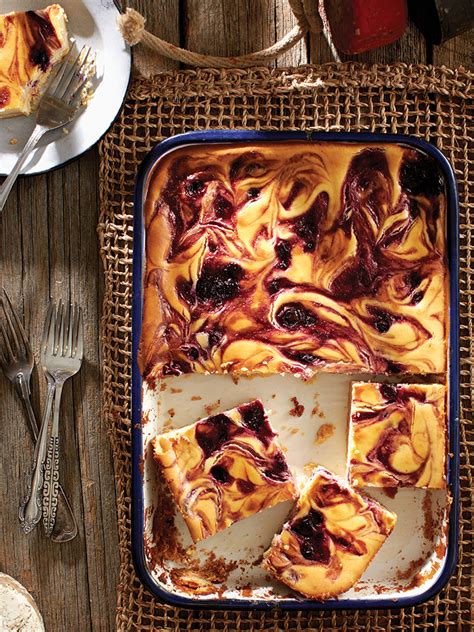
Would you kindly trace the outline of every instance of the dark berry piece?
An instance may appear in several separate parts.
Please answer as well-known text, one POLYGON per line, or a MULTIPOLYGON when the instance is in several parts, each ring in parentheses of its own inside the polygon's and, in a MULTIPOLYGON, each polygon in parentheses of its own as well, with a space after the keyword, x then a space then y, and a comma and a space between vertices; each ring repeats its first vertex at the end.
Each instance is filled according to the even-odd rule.
POLYGON ((292 243, 286 240, 278 239, 276 243, 275 248, 276 255, 278 259, 278 262, 275 267, 282 270, 286 270, 291 264, 292 252, 292 243))
POLYGON ((41 45, 33 48, 30 52, 30 60, 32 64, 40 67, 42 71, 47 71, 50 61, 50 56, 46 47, 41 45))
POLYGON ((423 300, 424 294, 422 291, 417 291, 419 292, 414 293, 412 297, 412 304, 417 304, 421 302, 423 300))
POLYGON ((225 484, 231 482, 232 478, 227 470, 223 466, 219 465, 215 465, 210 469, 210 473, 215 480, 221 484, 225 484))
POLYGON ((210 331, 208 335, 208 337, 209 343, 211 347, 218 345, 224 335, 223 332, 218 329, 213 329, 215 330, 210 331))
POLYGON ((419 195, 436 196, 443 192, 444 188, 444 180, 436 160, 430 156, 418 151, 412 151, 405 154, 400 170, 399 179, 402 189, 413 195, 419 195))
POLYGON ((230 219, 234 212, 234 207, 231 201, 226 198, 220 194, 218 194, 215 199, 214 206, 215 212, 217 217, 224 219, 230 219))
POLYGON ((219 450, 222 446, 229 438, 229 429, 232 423, 229 417, 223 414, 220 414, 210 417, 198 423, 196 429, 196 440, 207 458, 219 450))
POLYGON ((266 421, 264 408, 260 402, 254 402, 250 404, 239 406, 239 411, 242 416, 243 422, 247 427, 257 432, 262 426, 266 421))
POLYGON ((373 325, 376 330, 381 333, 386 333, 390 328, 395 320, 393 316, 387 312, 380 310, 376 309, 372 309, 371 312, 375 318, 373 325))
POLYGON ((413 270, 405 276, 405 281, 409 288, 413 290, 419 286, 423 279, 421 275, 417 270, 413 270))
POLYGON ((280 451, 274 457, 272 465, 264 471, 265 476, 273 480, 280 481, 284 481, 288 479, 290 475, 289 469, 284 456, 280 451))
POLYGON ((164 376, 176 376, 187 373, 191 372, 191 367, 188 362, 182 361, 172 361, 163 366, 162 372, 164 376))
POLYGON ((325 531, 322 530, 318 532, 315 532, 310 539, 305 538, 300 548, 302 555, 306 559, 324 564, 328 564, 330 557, 329 540, 325 531))
POLYGON ((282 289, 288 288, 293 286, 293 283, 285 278, 282 277, 271 280, 268 284, 268 291, 271 296, 276 293, 282 289))
POLYGON ((243 275, 243 270, 237 263, 229 263, 223 266, 217 266, 205 265, 197 282, 196 287, 196 295, 199 301, 204 302, 208 301, 220 306, 227 301, 237 296, 239 292, 239 282, 243 275))
POLYGON ((191 179, 186 184, 186 193, 191 196, 198 196, 203 192, 204 188, 204 182, 199 179, 191 179))
POLYGON ((248 188, 247 195, 248 199, 253 200, 258 199, 260 196, 260 189, 256 188, 257 187, 253 187, 249 189, 248 188))
POLYGON ((311 208, 303 215, 296 220, 294 227, 295 232, 303 240, 303 250, 306 252, 312 252, 315 250, 320 230, 320 224, 326 215, 329 201, 329 197, 326 192, 322 192, 317 197, 311 208))
POLYGON ((312 365, 318 362, 319 358, 315 355, 307 352, 302 352, 296 351, 294 352, 287 352, 286 354, 289 358, 294 360, 302 364, 308 365, 312 365))
POLYGON ((195 347, 190 347, 186 350, 186 354, 190 359, 194 361, 198 360, 199 356, 199 352, 197 348, 195 347))
POLYGON ((387 360, 387 365, 386 369, 387 373, 392 374, 394 374, 403 373, 405 369, 404 365, 402 363, 398 363, 390 360, 387 360))
POLYGON ((397 387, 391 384, 382 384, 380 388, 380 392, 381 394, 387 402, 393 402, 397 400, 398 392, 398 391, 397 387))
POLYGON ((316 317, 299 302, 295 302, 293 303, 287 303, 279 308, 276 314, 276 320, 279 325, 285 328, 293 330, 294 329, 312 326, 316 323, 316 317))
POLYGON ((177 290, 179 297, 187 301, 188 303, 192 301, 192 282, 184 279, 179 279, 177 282, 177 290))

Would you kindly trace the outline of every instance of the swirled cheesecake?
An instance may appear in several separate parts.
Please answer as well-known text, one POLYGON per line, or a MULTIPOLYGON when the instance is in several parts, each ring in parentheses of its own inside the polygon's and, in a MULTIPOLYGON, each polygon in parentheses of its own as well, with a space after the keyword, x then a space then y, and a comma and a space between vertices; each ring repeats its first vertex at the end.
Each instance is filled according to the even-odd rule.
POLYGON ((159 463, 176 502, 186 522, 194 542, 210 536, 240 520, 283 501, 294 498, 297 494, 293 478, 261 402, 256 400, 232 409, 200 420, 191 425, 159 435, 153 441, 154 457, 159 463))
POLYGON ((348 461, 348 478, 354 486, 361 487, 365 486, 388 487, 409 486, 441 489, 446 487, 446 468, 447 432, 445 407, 446 387, 440 384, 392 384, 354 383, 352 387, 352 401, 350 419, 348 461))
POLYGON ((322 467, 317 467, 303 490, 289 521, 284 525, 280 534, 275 535, 269 549, 265 552, 262 565, 272 576, 307 597, 322 600, 337 596, 355 585, 396 524, 396 515, 374 501, 363 496, 352 488, 343 480, 322 467))
POLYGON ((10 117, 22 114, 27 116, 35 109, 43 87, 50 75, 52 69, 69 51, 70 44, 68 39, 66 14, 60 5, 54 4, 42 10, 21 12, 12 12, 0 16, 0 117, 10 117))
POLYGON ((144 281, 144 307, 140 362, 143 374, 151 378, 184 373, 289 373, 308 378, 316 371, 390 373, 443 373, 446 367, 446 306, 445 223, 446 201, 444 180, 435 160, 418 150, 394 144, 320 143, 302 141, 279 143, 193 145, 174 150, 159 160, 149 177, 145 196, 146 270, 144 281))

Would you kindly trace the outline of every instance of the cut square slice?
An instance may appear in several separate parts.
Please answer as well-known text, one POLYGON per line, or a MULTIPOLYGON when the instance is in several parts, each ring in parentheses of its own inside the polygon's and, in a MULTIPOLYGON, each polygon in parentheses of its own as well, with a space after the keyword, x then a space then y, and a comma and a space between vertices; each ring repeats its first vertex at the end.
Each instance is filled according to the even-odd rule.
POLYGON ((403 486, 442 489, 446 487, 446 414, 445 410, 446 388, 440 384, 392 384, 354 383, 352 387, 352 400, 348 446, 348 478, 354 486, 398 487, 403 486))
POLYGON ((374 501, 363 496, 349 486, 347 482, 322 467, 317 467, 303 490, 290 519, 284 526, 280 534, 275 535, 269 549, 265 552, 262 566, 276 578, 307 597, 323 600, 336 596, 352 587, 360 578, 373 558, 395 526, 396 515, 374 501))
POLYGON ((202 419, 191 425, 157 436, 153 441, 154 457, 161 466, 179 509, 184 517, 192 537, 195 542, 211 536, 238 521, 281 502, 297 496, 294 480, 261 401, 255 400, 219 414, 202 419))
POLYGON ((70 46, 67 33, 67 19, 63 8, 56 3, 42 10, 21 12, 12 12, 0 16, 0 118, 10 117, 22 114, 27 116, 36 107, 43 87, 50 75, 53 67, 66 55, 70 46))

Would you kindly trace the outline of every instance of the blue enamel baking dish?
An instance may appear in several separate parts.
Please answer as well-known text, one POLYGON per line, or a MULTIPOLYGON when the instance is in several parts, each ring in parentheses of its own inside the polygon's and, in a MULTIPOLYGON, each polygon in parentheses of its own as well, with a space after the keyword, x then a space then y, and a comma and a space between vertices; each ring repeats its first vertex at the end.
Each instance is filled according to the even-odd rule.
POLYGON ((134 219, 133 292, 132 325, 132 550, 136 570, 143 583, 160 599, 180 607, 243 609, 353 609, 410 607, 434 597, 445 585, 454 571, 457 559, 459 498, 459 276, 459 213, 456 181, 450 164, 440 151, 428 142, 412 137, 399 135, 343 133, 267 132, 232 130, 215 130, 183 134, 164 140, 149 153, 142 164, 137 177, 135 193, 134 219), (142 323, 145 234, 143 216, 143 204, 148 175, 165 154, 185 145, 217 143, 244 143, 285 142, 290 141, 314 141, 326 143, 394 143, 415 148, 433 157, 438 163, 446 181, 448 202, 447 223, 447 253, 450 279, 449 296, 449 313, 450 321, 448 382, 449 396, 448 423, 449 433, 448 482, 452 502, 447 515, 445 552, 434 579, 409 594, 377 593, 376 588, 347 597, 343 595, 339 598, 322 602, 288 596, 288 590, 279 598, 207 596, 188 594, 165 585, 151 566, 147 554, 146 520, 145 501, 147 480, 144 474, 144 428, 141 423, 143 411, 142 401, 143 385, 137 362, 142 323))

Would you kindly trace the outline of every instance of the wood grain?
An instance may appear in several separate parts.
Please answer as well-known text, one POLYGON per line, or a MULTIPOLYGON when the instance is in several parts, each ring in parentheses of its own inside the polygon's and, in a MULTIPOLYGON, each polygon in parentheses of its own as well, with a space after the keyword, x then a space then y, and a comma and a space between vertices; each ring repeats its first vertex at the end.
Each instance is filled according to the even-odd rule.
MULTIPOLYGON (((61 422, 62 478, 80 527, 76 541, 61 545, 50 543, 38 528, 27 538, 21 533, 17 517, 19 497, 24 490, 24 474, 31 461, 32 450, 21 408, 7 380, 0 376, 1 425, 3 433, 0 449, 0 533, 0 568, 18 579, 33 593, 42 611, 47 629, 53 632, 108 632, 115 629, 115 588, 118 576, 118 548, 112 460, 108 439, 101 420, 99 330, 103 283, 96 233, 98 210, 98 159, 96 150, 92 150, 78 160, 50 174, 21 179, 13 190, 0 221, 0 279, 23 317, 34 348, 37 353, 49 296, 75 299, 85 308, 85 338, 86 360, 82 370, 65 388, 61 422)), ((148 29, 175 43, 184 45, 200 52, 228 55, 251 52, 272 44, 295 24, 286 0, 131 0, 126 3, 146 15, 148 29)), ((393 45, 352 58, 360 61, 385 63, 400 61, 473 66, 472 34, 467 34, 431 51, 414 26, 410 26, 403 38, 393 45)), ((283 66, 330 61, 329 48, 322 37, 311 35, 280 59, 276 65, 283 66)), ((136 49, 136 64, 146 73, 177 67, 175 62, 161 59, 149 64, 143 51, 136 49)), ((44 396, 44 377, 36 371, 33 381, 33 402, 38 415, 44 396)))

